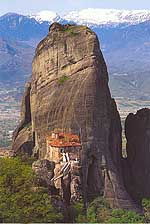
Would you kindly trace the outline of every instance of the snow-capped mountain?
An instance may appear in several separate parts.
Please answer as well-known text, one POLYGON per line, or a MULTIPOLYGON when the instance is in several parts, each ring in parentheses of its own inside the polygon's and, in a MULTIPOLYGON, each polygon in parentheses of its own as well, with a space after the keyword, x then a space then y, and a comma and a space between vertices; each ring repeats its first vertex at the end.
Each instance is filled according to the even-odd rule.
POLYGON ((28 16, 31 18, 34 18, 37 22, 42 23, 46 21, 50 23, 56 22, 60 22, 62 20, 61 18, 56 12, 45 10, 46 11, 42 11, 36 14, 32 14, 28 16))
POLYGON ((73 11, 64 16, 65 19, 69 21, 73 21, 79 24, 83 24, 88 25, 86 24, 96 25, 100 25, 111 24, 111 23, 115 24, 124 23, 135 24, 149 20, 150 20, 150 10, 127 10, 107 9, 96 9, 88 8, 90 9, 86 9, 79 11, 73 11))
POLYGON ((61 16, 56 13, 52 11, 42 11, 36 14, 28 16, 31 18, 33 18, 40 22, 46 21, 50 23, 55 22, 59 22, 63 20, 65 20, 69 22, 74 22, 78 24, 91 26, 95 25, 100 26, 98 25, 116 24, 125 23, 132 24, 136 24, 150 20, 150 10, 127 10, 107 9, 101 9, 87 8, 89 9, 84 9, 80 11, 73 11, 61 16))

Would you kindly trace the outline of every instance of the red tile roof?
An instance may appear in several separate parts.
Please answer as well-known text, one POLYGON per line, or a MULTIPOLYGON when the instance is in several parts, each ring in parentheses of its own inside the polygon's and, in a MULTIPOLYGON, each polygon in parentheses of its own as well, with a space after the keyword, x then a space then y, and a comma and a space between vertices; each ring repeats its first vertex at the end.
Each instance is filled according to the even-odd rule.
POLYGON ((53 147, 71 147, 73 146, 78 147, 76 146, 80 147, 81 145, 80 140, 78 135, 75 135, 70 133, 66 133, 60 132, 62 133, 56 133, 58 134, 58 138, 53 138, 51 134, 51 136, 47 136, 46 138, 49 142, 49 145, 53 147))

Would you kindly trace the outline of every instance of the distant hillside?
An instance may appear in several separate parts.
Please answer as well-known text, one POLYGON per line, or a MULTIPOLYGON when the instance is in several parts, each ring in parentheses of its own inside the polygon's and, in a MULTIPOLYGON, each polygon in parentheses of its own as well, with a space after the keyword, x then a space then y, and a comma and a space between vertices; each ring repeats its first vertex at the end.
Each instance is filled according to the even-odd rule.
POLYGON ((23 84, 26 78, 28 78, 30 74, 31 70, 31 64, 33 56, 34 48, 34 47, 28 45, 22 42, 14 41, 10 41, 2 39, 0 39, 0 80, 1 82, 14 83, 19 82, 23 84))
POLYGON ((150 94, 150 88, 149 90, 150 80, 150 62, 149 64, 150 56, 150 20, 139 24, 122 27, 122 26, 103 28, 94 28, 99 37, 103 53, 107 62, 109 72, 110 76, 110 84, 112 91, 115 96, 130 97, 140 98, 144 99, 149 98, 150 94))
POLYGON ((34 19, 29 17, 13 13, 9 13, 2 16, 0 18, 0 27, 1 29, 0 36, 5 39, 13 40, 26 41, 30 41, 33 39, 34 41, 43 38, 43 36, 47 34, 48 22, 45 22, 41 24, 34 19))
POLYGON ((25 16, 20 15, 13 13, 8 13, 0 18, 0 31, 1 29, 0 36, 0 82, 9 82, 13 83, 20 82, 23 84, 26 79, 31 73, 31 65, 34 53, 35 47, 40 40, 47 34, 47 30, 49 26, 47 22, 40 24, 34 19, 29 18, 25 16))
POLYGON ((110 76, 110 86, 114 96, 129 97, 144 99, 150 98, 150 92, 149 88, 150 84, 150 65, 149 61, 150 57, 150 11, 143 10, 139 11, 138 10, 132 11, 89 9, 77 12, 72 12, 62 17, 55 13, 48 11, 44 11, 35 15, 24 16, 13 13, 9 13, 0 17, 0 82, 9 82, 14 83, 18 82, 23 83, 29 76, 31 72, 31 64, 35 48, 38 42, 46 36, 49 25, 53 22, 67 23, 68 22, 88 25, 90 27, 96 32, 100 40, 101 47, 107 63, 110 76))

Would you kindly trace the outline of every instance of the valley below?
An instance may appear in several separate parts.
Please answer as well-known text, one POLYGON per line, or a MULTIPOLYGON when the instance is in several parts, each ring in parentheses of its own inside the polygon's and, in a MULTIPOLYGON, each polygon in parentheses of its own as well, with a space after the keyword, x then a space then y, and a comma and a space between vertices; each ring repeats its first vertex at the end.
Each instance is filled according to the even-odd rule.
POLYGON ((16 87, 11 87, 11 85, 5 84, 7 85, 0 84, 0 126, 0 147, 6 147, 10 145, 11 144, 12 134, 17 125, 19 121, 20 113, 20 107, 21 91, 16 87))
MULTIPOLYGON (((18 86, 19 87, 12 87, 8 84, 4 86, 1 83, 0 100, 0 147, 6 147, 10 145, 11 143, 12 134, 15 129, 17 126, 20 120, 20 110, 21 100, 23 92, 23 88, 18 86)), ((112 93, 112 97, 115 99, 122 123, 123 135, 123 148, 125 148, 125 144, 124 127, 125 120, 128 114, 131 113, 136 113, 136 111, 142 108, 150 108, 150 100, 146 100, 131 98, 121 97, 116 95, 116 93, 110 85, 110 88, 112 93)))

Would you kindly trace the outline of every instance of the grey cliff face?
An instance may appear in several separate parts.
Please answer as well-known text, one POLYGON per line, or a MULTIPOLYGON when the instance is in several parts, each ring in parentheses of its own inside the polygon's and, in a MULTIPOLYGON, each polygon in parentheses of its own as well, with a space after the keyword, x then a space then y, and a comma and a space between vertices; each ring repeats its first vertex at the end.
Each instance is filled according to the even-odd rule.
MULTIPOLYGON (((32 134, 36 148, 38 148, 39 159, 44 159, 46 152, 46 135, 56 129, 60 129, 66 132, 70 132, 80 136, 82 147, 80 158, 80 162, 81 168, 80 173, 80 177, 82 189, 82 193, 85 203, 93 198, 97 196, 103 195, 109 200, 113 207, 118 207, 130 209, 137 209, 125 189, 122 178, 121 161, 121 124, 120 119, 115 102, 111 97, 108 85, 108 77, 107 68, 99 46, 99 42, 96 34, 86 27, 82 26, 66 25, 62 25, 55 23, 50 28, 49 33, 45 39, 39 43, 33 62, 32 69, 32 77, 30 95, 31 120, 32 134)), ((65 183, 70 183, 69 181, 74 178, 69 176, 65 183)), ((75 187, 68 185, 73 189, 75 187)))
POLYGON ((15 154, 24 153, 28 153, 26 154, 32 155, 32 150, 34 146, 34 142, 32 133, 31 122, 31 114, 30 101, 30 97, 31 83, 27 82, 25 86, 25 91, 22 99, 21 112, 21 121, 17 128, 14 132, 13 135, 12 148, 15 154))
POLYGON ((150 168, 149 164, 150 152, 150 110, 146 108, 140 110, 135 114, 129 114, 127 118, 126 119, 125 126, 127 142, 127 157, 125 161, 124 162, 124 177, 127 190, 136 202, 141 203, 142 198, 149 198, 150 196, 150 168))

